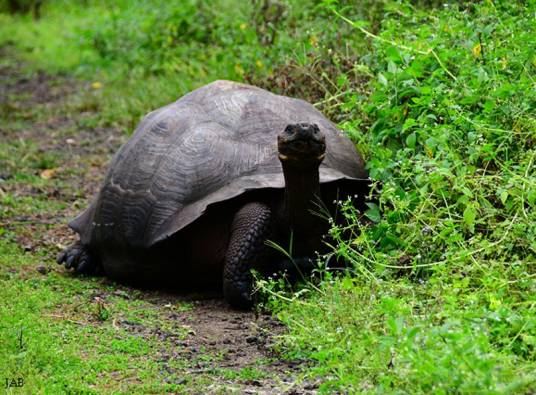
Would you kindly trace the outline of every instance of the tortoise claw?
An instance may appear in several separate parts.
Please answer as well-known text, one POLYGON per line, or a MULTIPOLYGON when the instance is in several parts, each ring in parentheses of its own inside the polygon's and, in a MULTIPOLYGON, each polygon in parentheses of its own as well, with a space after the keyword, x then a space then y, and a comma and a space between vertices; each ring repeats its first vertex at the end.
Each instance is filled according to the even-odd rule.
POLYGON ((81 243, 77 242, 64 250, 62 253, 60 253, 57 259, 58 264, 64 264, 66 269, 73 268, 77 273, 92 274, 96 274, 101 273, 100 266, 92 256, 87 247, 81 243))
POLYGON ((81 254, 78 264, 77 269, 77 271, 81 273, 85 273, 89 271, 87 270, 90 269, 90 262, 89 255, 87 254, 81 254))
POLYGON ((57 264, 61 264, 60 265, 64 262, 67 255, 66 252, 66 250, 63 250, 58 256, 56 260, 57 264))
POLYGON ((77 256, 73 254, 68 256, 65 262, 65 267, 67 268, 71 268, 75 262, 75 260, 77 257, 77 256))

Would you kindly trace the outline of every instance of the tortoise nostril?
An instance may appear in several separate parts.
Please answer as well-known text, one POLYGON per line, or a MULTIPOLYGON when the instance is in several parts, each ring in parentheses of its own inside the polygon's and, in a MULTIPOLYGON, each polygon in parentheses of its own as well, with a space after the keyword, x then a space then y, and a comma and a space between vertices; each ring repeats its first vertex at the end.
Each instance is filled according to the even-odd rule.
POLYGON ((324 142, 324 135, 316 124, 302 123, 296 123, 287 125, 284 131, 279 136, 284 140, 289 141, 304 140, 308 140, 320 142, 324 142))

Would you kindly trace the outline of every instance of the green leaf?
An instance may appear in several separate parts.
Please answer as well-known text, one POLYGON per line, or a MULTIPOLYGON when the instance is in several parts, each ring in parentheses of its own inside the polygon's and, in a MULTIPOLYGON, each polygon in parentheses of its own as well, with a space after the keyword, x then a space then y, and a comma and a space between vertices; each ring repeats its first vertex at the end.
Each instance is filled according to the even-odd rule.
POLYGON ((348 78, 346 74, 341 74, 337 79, 337 86, 340 88, 344 87, 348 82, 348 78))
POLYGON ((390 59, 388 62, 388 71, 393 74, 397 73, 398 69, 397 65, 392 61, 390 59))
POLYGON ((500 195, 500 200, 504 205, 508 198, 508 194, 509 195, 507 190, 503 190, 505 191, 502 191, 500 195))
POLYGON ((412 127, 417 124, 417 121, 413 118, 407 118, 403 125, 402 130, 402 132, 404 132, 412 127))
POLYGON ((389 85, 388 84, 388 81, 385 76, 381 73, 378 74, 378 79, 381 84, 385 86, 389 85))
POLYGON ((380 223, 381 217, 379 206, 374 203, 366 203, 366 204, 369 208, 365 211, 365 215, 372 221, 376 223, 380 223))
POLYGON ((424 87, 423 85, 420 89, 421 94, 426 95, 428 95, 432 93, 432 88, 430 86, 426 85, 424 87))
POLYGON ((386 54, 388 59, 394 62, 402 62, 403 59, 402 58, 397 48, 393 46, 391 46, 386 49, 386 54))
POLYGON ((406 137, 406 145, 410 148, 414 149, 416 145, 416 133, 414 132, 412 133, 406 137))
POLYGON ((475 230, 475 222, 477 214, 477 210, 475 206, 473 205, 468 205, 465 209, 463 213, 463 219, 466 226, 472 234, 475 230))
POLYGON ((351 277, 344 277, 341 283, 342 288, 345 290, 352 290, 354 287, 354 283, 351 277))
POLYGON ((481 101, 481 97, 477 95, 470 95, 461 99, 460 102, 462 104, 466 104, 471 105, 477 103, 481 101))

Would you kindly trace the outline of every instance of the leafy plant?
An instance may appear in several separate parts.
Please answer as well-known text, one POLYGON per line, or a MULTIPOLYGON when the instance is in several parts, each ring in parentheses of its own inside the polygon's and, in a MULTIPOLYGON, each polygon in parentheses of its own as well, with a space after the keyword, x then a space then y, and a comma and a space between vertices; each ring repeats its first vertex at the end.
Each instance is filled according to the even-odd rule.
POLYGON ((292 330, 283 342, 293 353, 317 359, 317 374, 334 377, 326 382, 323 389, 350 388, 356 391, 461 392, 524 392, 536 385, 534 286, 536 254, 536 233, 535 192, 536 188, 535 53, 532 15, 534 4, 525 7, 514 2, 485 2, 462 7, 451 3, 439 10, 420 10, 407 3, 389 3, 390 17, 384 19, 379 33, 372 32, 367 21, 355 21, 346 16, 347 9, 329 6, 343 24, 354 27, 358 40, 367 39, 375 49, 359 68, 370 75, 366 89, 344 91, 342 98, 347 120, 341 123, 363 150, 379 204, 368 203, 368 224, 351 204, 342 204, 347 224, 331 228, 334 252, 351 263, 346 277, 328 277, 304 294, 309 296, 302 304, 293 297, 279 298, 276 283, 270 287, 275 309, 292 330))

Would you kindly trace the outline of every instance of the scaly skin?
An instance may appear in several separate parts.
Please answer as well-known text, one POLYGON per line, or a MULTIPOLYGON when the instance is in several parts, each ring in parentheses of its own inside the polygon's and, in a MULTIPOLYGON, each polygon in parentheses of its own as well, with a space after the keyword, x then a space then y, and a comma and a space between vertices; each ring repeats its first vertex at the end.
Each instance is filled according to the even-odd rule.
POLYGON ((252 284, 252 276, 250 272, 252 268, 265 266, 269 256, 269 248, 264 244, 265 240, 270 238, 273 232, 273 217, 269 207, 261 203, 254 202, 247 204, 238 211, 234 218, 231 230, 231 237, 226 256, 223 279, 223 289, 225 298, 232 306, 240 308, 249 308, 253 305, 252 284))

